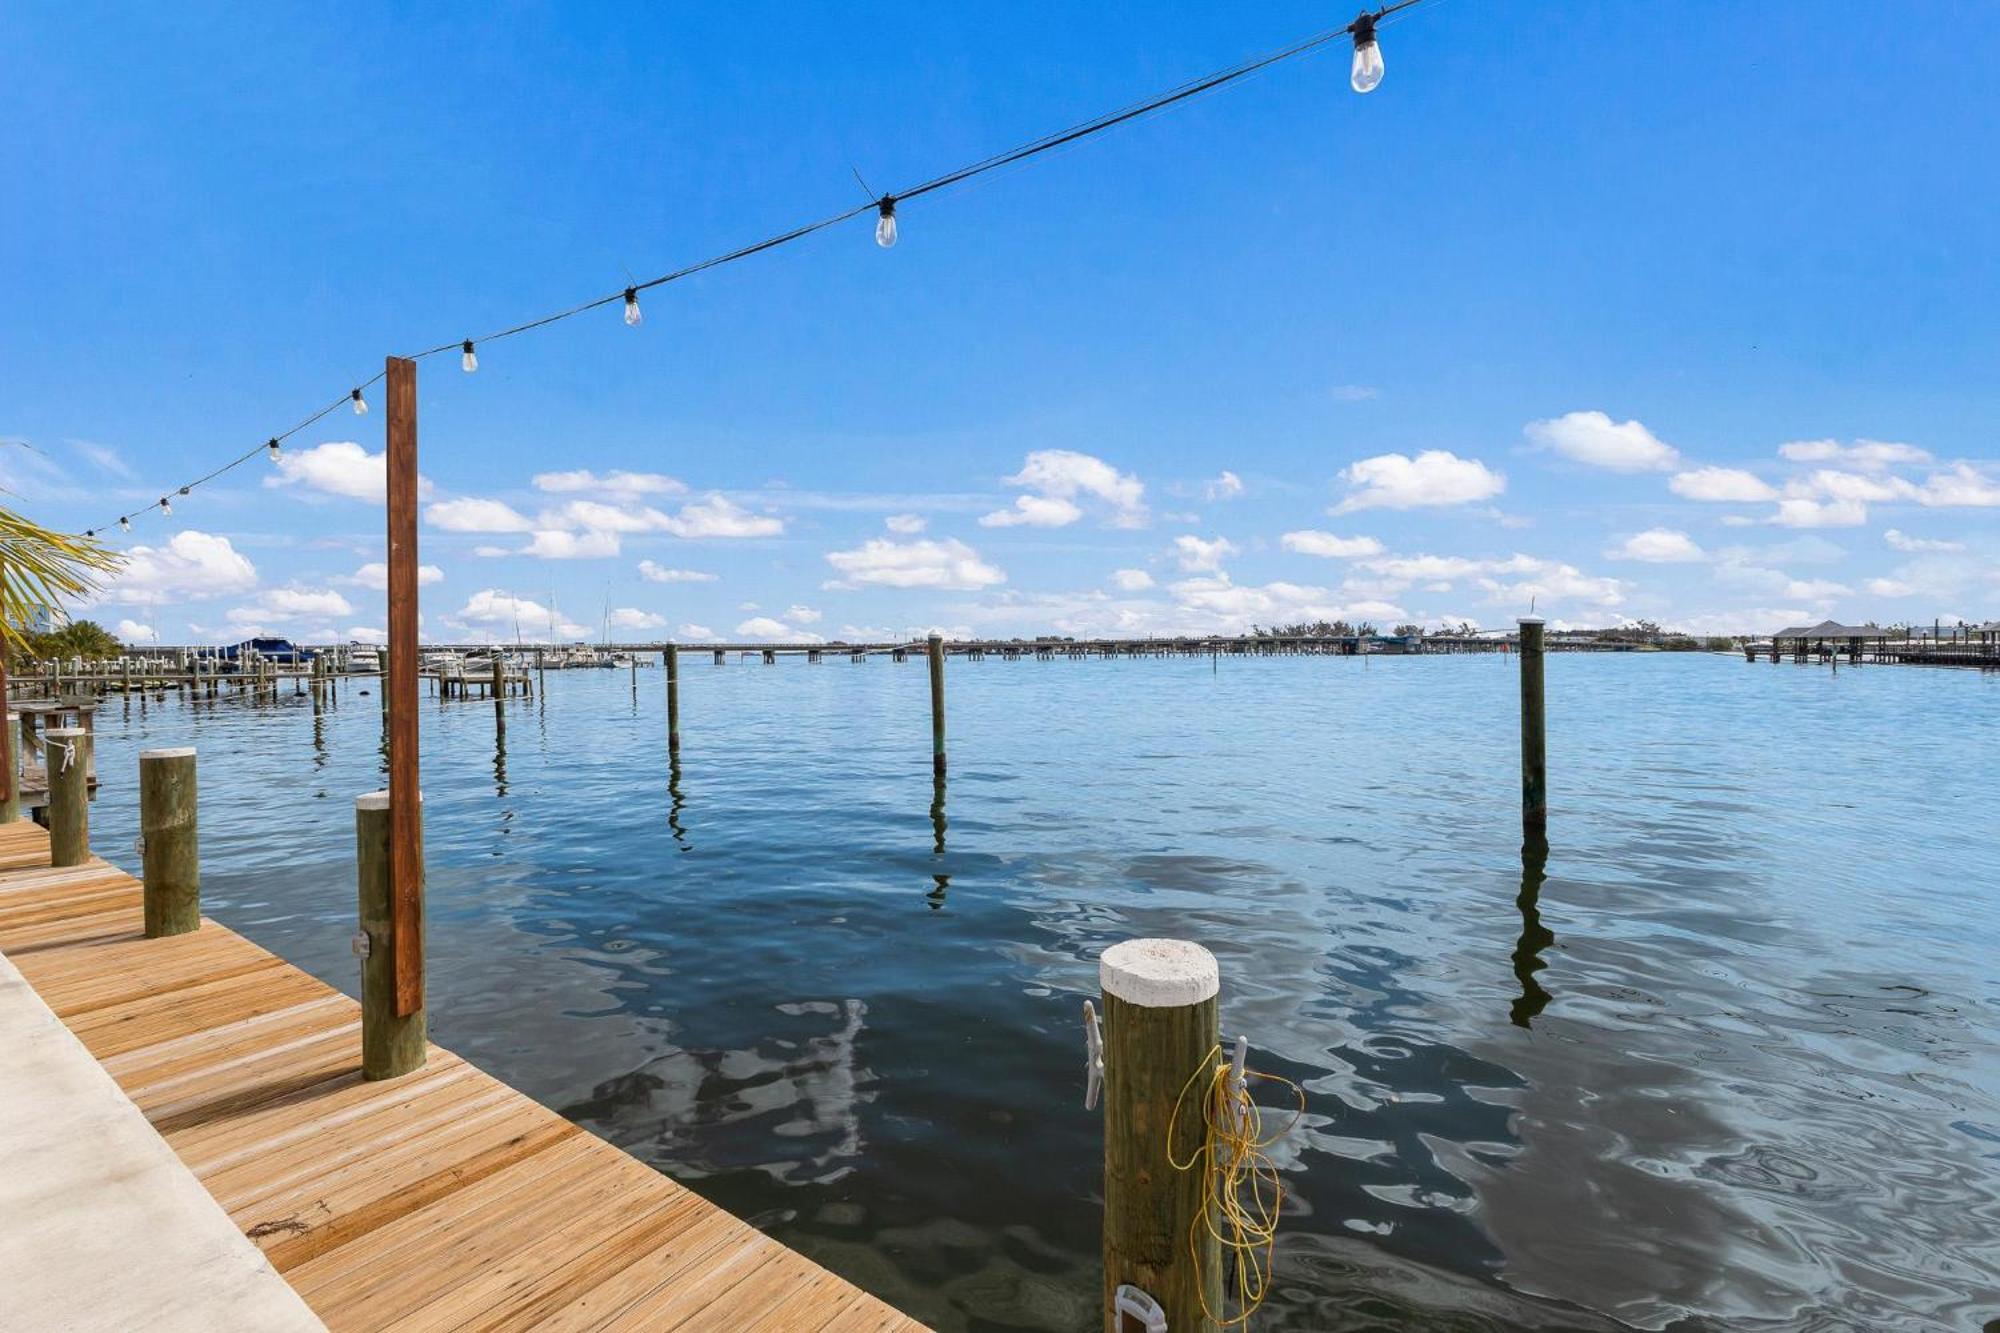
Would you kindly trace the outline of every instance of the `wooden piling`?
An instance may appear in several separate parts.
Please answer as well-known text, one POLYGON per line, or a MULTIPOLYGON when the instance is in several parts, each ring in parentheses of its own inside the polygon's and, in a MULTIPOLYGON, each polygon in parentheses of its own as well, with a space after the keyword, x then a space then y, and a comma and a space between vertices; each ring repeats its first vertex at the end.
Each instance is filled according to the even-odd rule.
POLYGON ((90 857, 87 788, 91 754, 91 734, 81 727, 53 728, 43 733, 45 766, 47 773, 47 816, 49 825, 52 867, 83 865, 90 857))
MULTIPOLYGON (((355 943, 361 955, 362 1051, 364 1080, 391 1079, 423 1067, 428 1043, 426 1009, 420 1004, 405 1014, 399 1011, 393 942, 395 926, 391 887, 390 797, 386 789, 355 797, 359 933, 355 943)), ((419 796, 419 820, 414 835, 421 846, 421 800, 419 796)))
POLYGON ((1215 1229, 1201 1223, 1208 1192, 1204 1169, 1176 1170, 1172 1162, 1196 1159, 1205 1137, 1204 1105, 1212 1064, 1220 1059, 1218 1015, 1219 969, 1211 953, 1190 941, 1142 938, 1114 945, 1102 954, 1104 1099, 1103 1327, 1106 1333, 1121 1333, 1112 1303, 1120 1285, 1137 1287, 1159 1304, 1173 1333, 1213 1333, 1217 1326, 1205 1311, 1222 1310, 1222 1263, 1215 1229), (1191 1078, 1195 1081, 1177 1122, 1173 1112, 1191 1078))
POLYGON ((144 934, 150 939, 198 930, 200 920, 196 751, 192 746, 142 751, 139 768, 140 825, 142 840, 144 934))
POLYGON ((933 746, 934 774, 943 775, 947 769, 944 681, 944 656, 942 635, 932 634, 927 639, 933 746))
POLYGON ((680 715, 678 693, 678 645, 670 644, 663 649, 663 670, 666 680, 666 699, 668 730, 668 745, 670 756, 677 756, 680 748, 680 715))
POLYGON ((504 701, 506 693, 506 667, 504 654, 496 647, 493 661, 491 691, 496 702, 504 701))
POLYGON ((386 435, 387 638, 390 649, 382 681, 387 712, 389 864, 395 1015, 407 1018, 424 1009, 424 959, 418 716, 419 633, 418 456, 416 365, 413 360, 391 356, 385 364, 386 435))
POLYGON ((1534 616, 1519 620, 1520 651, 1519 656, 1520 695, 1522 814, 1524 838, 1534 843, 1547 840, 1547 811, 1544 692, 1544 620, 1534 616))

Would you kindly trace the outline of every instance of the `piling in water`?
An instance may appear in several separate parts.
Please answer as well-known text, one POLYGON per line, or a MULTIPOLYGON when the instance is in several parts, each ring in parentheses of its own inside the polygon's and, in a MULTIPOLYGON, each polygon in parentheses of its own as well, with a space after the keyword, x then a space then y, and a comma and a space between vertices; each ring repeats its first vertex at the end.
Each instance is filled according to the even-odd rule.
POLYGON ((87 779, 90 764, 91 734, 82 728, 53 728, 44 733, 44 756, 47 774, 47 814, 50 833, 51 866, 64 867, 84 864, 90 858, 87 779))
POLYGON ((1179 1171, 1172 1164, 1197 1158, 1202 1147, 1210 1069, 1220 1055, 1218 1016, 1219 971, 1214 957, 1197 943, 1143 938, 1113 945, 1100 958, 1100 982, 1103 993, 1104 1211, 1102 1246, 1104 1329, 1119 1333, 1112 1302, 1120 1285, 1135 1286, 1158 1303, 1174 1333, 1214 1332, 1216 1325, 1206 1312, 1222 1310, 1222 1270, 1219 1241, 1213 1226, 1201 1225, 1208 1188, 1202 1167, 1179 1171), (1194 1085, 1177 1121, 1174 1110, 1191 1079, 1194 1085))
POLYGON ((1547 809, 1544 704, 1544 623, 1539 617, 1520 619, 1520 650, 1519 655, 1521 742, 1522 814, 1524 839, 1530 842, 1545 842, 1547 833, 1547 809))
POLYGON ((140 824, 142 839, 144 933, 149 939, 194 931, 200 926, 196 751, 193 746, 142 751, 139 768, 140 824))
MULTIPOLYGON (((364 1080, 394 1078, 422 1067, 426 1059, 427 1029, 425 1008, 419 1004, 407 1015, 398 1016, 392 928, 389 795, 383 790, 355 797, 359 931, 355 944, 361 956, 362 1050, 364 1080)), ((421 874, 421 825, 412 831, 419 848, 417 863, 421 874)))
POLYGON ((666 679, 666 700, 668 727, 668 747, 671 756, 677 756, 680 748, 680 721, 678 691, 678 645, 668 644, 663 651, 663 669, 666 679))
POLYGON ((934 774, 943 775, 947 769, 944 681, 944 660, 943 641, 941 635, 933 634, 927 637, 934 765, 934 774))

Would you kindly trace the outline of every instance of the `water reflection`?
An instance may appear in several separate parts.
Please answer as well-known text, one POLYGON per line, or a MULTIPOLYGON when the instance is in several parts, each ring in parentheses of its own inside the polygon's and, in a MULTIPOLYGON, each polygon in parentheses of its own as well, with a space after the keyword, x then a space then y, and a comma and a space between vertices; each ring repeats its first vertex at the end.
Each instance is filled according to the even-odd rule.
POLYGON ((494 768, 496 795, 503 798, 508 794, 507 755, 507 725, 504 699, 496 699, 494 707, 495 721, 494 768))
MULTIPOLYGON (((933 799, 929 809, 933 832, 933 857, 941 860, 946 850, 946 777, 941 771, 934 774, 933 799)), ((951 876, 944 872, 941 862, 932 874, 933 886, 925 896, 932 910, 940 909, 945 905, 951 876)))
POLYGON ((1549 849, 1546 840, 1529 840, 1521 849, 1522 870, 1517 904, 1521 921, 1521 930, 1512 957, 1513 969, 1521 991, 1510 1007, 1510 1021, 1527 1029, 1553 998, 1538 980, 1536 974, 1547 966, 1540 953, 1555 942, 1554 933, 1542 924, 1539 909, 1539 893, 1545 878, 1549 849))
POLYGON ((678 752, 670 753, 668 784, 669 803, 668 824, 671 835, 680 851, 685 852, 692 850, 683 818, 683 813, 686 803, 681 784, 682 770, 678 752))

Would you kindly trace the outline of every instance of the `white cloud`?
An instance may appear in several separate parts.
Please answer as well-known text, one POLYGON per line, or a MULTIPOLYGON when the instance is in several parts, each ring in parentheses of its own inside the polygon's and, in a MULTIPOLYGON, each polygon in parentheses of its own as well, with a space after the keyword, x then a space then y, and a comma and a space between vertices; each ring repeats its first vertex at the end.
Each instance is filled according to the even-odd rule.
POLYGON ((355 610, 343 595, 330 589, 276 588, 265 591, 254 602, 227 610, 226 618, 231 624, 246 628, 259 628, 272 624, 315 618, 349 616, 355 610))
POLYGON ((1686 533, 1661 527, 1635 534, 1605 552, 1606 557, 1652 563, 1680 563, 1697 562, 1705 559, 1705 553, 1686 533))
POLYGON ((1240 548, 1223 536, 1208 541, 1192 535, 1180 535, 1174 539, 1179 565, 1184 571, 1218 571, 1221 567, 1222 561, 1240 553, 1240 548))
POLYGON ((666 617, 637 608, 624 607, 613 609, 609 614, 609 624, 612 629, 643 630, 664 628, 668 623, 666 617))
POLYGON ((768 617, 754 617, 741 622, 736 628, 736 634, 746 639, 758 641, 776 641, 796 643, 824 643, 822 636, 799 630, 779 620, 768 617))
POLYGON ((1895 529, 1884 531, 1884 539, 1891 548, 1904 552, 1953 552, 1965 550, 1964 544, 1956 541, 1913 537, 1895 529))
POLYGON ((1121 590, 1131 592, 1141 591, 1152 588, 1156 582, 1146 570, 1131 568, 1114 570, 1111 579, 1112 583, 1121 590))
POLYGON ((640 560, 637 568, 642 577, 648 581, 662 583, 711 582, 718 580, 716 574, 699 571, 665 567, 650 559, 640 560))
POLYGON ((556 529, 534 531, 531 541, 515 553, 545 559, 585 559, 614 557, 621 553, 620 535, 612 531, 586 531, 579 533, 556 529))
POLYGON ((674 516, 662 516, 658 524, 663 530, 686 539, 733 538, 754 538, 781 535, 785 529, 783 519, 774 516, 754 514, 740 507, 719 493, 712 493, 703 499, 687 504, 674 516))
POLYGON ((1223 470, 1219 476, 1205 483, 1203 487, 1203 498, 1213 501, 1232 499, 1242 494, 1245 488, 1239 476, 1231 470, 1223 470))
POLYGON ((535 488, 548 493, 588 493, 627 497, 685 493, 688 489, 685 483, 666 475, 615 470, 600 477, 589 469, 538 473, 531 479, 535 488))
POLYGON ((552 615, 549 609, 530 599, 517 597, 497 589, 488 588, 473 594, 452 619, 511 638, 517 627, 524 634, 538 637, 552 632, 555 638, 572 640, 587 638, 591 632, 589 627, 552 615))
POLYGON ((686 640, 701 641, 712 640, 717 637, 715 631, 709 627, 694 623, 683 623, 679 629, 679 638, 686 640))
POLYGON ((427 522, 440 530, 469 533, 519 533, 533 531, 535 524, 530 520, 502 501, 470 497, 431 503, 424 512, 427 522))
POLYGON ((612 533, 635 533, 660 529, 670 521, 667 516, 652 508, 631 509, 595 500, 571 500, 543 513, 536 519, 537 529, 557 528, 612 533))
POLYGON ((1253 622, 1267 624, 1325 620, 1387 620, 1402 617, 1406 612, 1391 603, 1372 600, 1348 601, 1327 588, 1279 581, 1261 585, 1237 585, 1223 572, 1175 582, 1168 589, 1182 608, 1199 614, 1211 626, 1218 620, 1231 627, 1243 627, 1253 622))
POLYGON ((348 640, 357 643, 379 645, 385 644, 387 639, 386 629, 378 627, 350 626, 347 632, 348 640))
POLYGON ((250 560, 235 550, 228 538, 195 530, 182 530, 160 547, 134 546, 125 551, 125 565, 105 587, 100 600, 113 603, 146 604, 232 595, 246 591, 257 584, 257 572, 250 560))
POLYGON ((1006 576, 1001 570, 983 560, 974 549, 955 539, 938 540, 924 539, 901 543, 877 537, 852 550, 828 552, 825 558, 841 576, 826 586, 840 588, 864 585, 972 590, 1003 583, 1006 576))
POLYGON ((1632 419, 1618 424, 1602 411, 1573 411, 1560 417, 1530 422, 1523 430, 1528 438, 1569 458, 1588 465, 1621 472, 1660 471, 1673 468, 1679 461, 1679 452, 1653 435, 1642 423, 1632 419))
POLYGON ((1301 554, 1329 558, 1345 559, 1381 555, 1384 550, 1382 543, 1371 536, 1342 537, 1335 534, 1316 530, 1302 530, 1284 533, 1281 538, 1281 545, 1286 550, 1301 554))
POLYGON ((1793 462, 1843 462, 1869 470, 1877 470, 1895 465, 1918 464, 1931 461, 1931 455, 1926 451, 1909 444, 1858 439, 1850 446, 1833 439, 1787 442, 1779 446, 1778 454, 1793 462))
POLYGON ((799 624, 813 624, 819 622, 823 617, 823 613, 816 609, 800 604, 792 604, 784 613, 784 617, 789 621, 799 624))
POLYGON ((1966 463, 1958 463, 1946 470, 1931 474, 1915 497, 1921 504, 1936 507, 1987 507, 2000 506, 2000 481, 1993 480, 1966 463))
POLYGON ((1111 507, 1110 524, 1116 527, 1139 527, 1147 521, 1143 485, 1135 475, 1123 473, 1097 457, 1070 450, 1054 449, 1029 452, 1019 473, 1004 479, 1007 484, 1036 493, 1018 498, 1013 509, 996 511, 979 520, 984 526, 1063 526, 1080 518, 1083 510, 1074 502, 1081 497, 1094 497, 1111 507))
POLYGON ((1858 500, 1840 500, 1820 501, 1802 498, 1788 498, 1780 500, 1770 521, 1778 525, 1797 528, 1814 528, 1859 526, 1866 523, 1868 515, 1867 504, 1858 500))
MULTIPOLYGON (((360 444, 353 442, 328 442, 311 448, 284 450, 275 462, 276 474, 265 477, 266 486, 301 485, 312 491, 380 504, 386 498, 386 453, 370 453, 360 444)), ((420 480, 419 495, 428 494, 429 484, 420 480)))
POLYGON ((114 630, 116 637, 125 643, 135 645, 156 643, 158 638, 157 633, 151 626, 126 618, 118 621, 114 630))
MULTIPOLYGON (((388 572, 386 562, 370 562, 358 568, 348 581, 360 586, 377 591, 386 591, 388 572)), ((437 565, 420 565, 417 572, 418 586, 427 586, 442 581, 445 572, 437 565)))
POLYGON ((1429 450, 1413 458, 1396 452, 1358 461, 1340 473, 1353 492, 1332 510, 1336 514, 1371 508, 1407 509, 1416 507, 1457 505, 1489 499, 1505 491, 1505 478, 1475 459, 1463 459, 1445 450, 1429 450))
POLYGON ((979 525, 989 527, 1030 526, 1035 527, 1056 527, 1065 526, 1082 518, 1083 510, 1069 499, 1032 495, 1023 495, 1016 498, 1013 508, 989 512, 978 519, 979 525))
POLYGON ((913 535, 924 531, 927 526, 927 518, 913 514, 895 514, 887 516, 884 520, 885 525, 890 532, 901 535, 913 535))
POLYGON ((1493 573, 1512 577, 1482 577, 1476 581, 1489 593, 1489 602, 1525 607, 1530 604, 1542 607, 1565 601, 1586 603, 1600 608, 1617 606, 1624 601, 1625 582, 1614 578, 1589 576, 1567 563, 1516 554, 1508 561, 1495 563, 1493 573))
POLYGON ((1749 503, 1773 500, 1779 496, 1777 490, 1750 472, 1739 469, 1710 466, 1677 473, 1669 482, 1669 490, 1687 499, 1705 502, 1726 502, 1749 503))

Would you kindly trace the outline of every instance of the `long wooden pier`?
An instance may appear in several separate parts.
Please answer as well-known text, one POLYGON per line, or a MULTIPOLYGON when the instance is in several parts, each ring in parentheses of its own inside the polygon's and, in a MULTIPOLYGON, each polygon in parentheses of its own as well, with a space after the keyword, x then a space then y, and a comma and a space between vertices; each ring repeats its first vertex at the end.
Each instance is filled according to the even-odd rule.
POLYGON ((423 1070, 394 1080, 362 1081, 358 1004, 209 918, 183 935, 143 938, 140 883, 106 861, 50 870, 47 832, 26 821, 0 825, 0 949, 110 1074, 203 1185, 331 1330, 704 1329, 894 1333, 923 1327, 435 1044, 423 1070))

